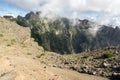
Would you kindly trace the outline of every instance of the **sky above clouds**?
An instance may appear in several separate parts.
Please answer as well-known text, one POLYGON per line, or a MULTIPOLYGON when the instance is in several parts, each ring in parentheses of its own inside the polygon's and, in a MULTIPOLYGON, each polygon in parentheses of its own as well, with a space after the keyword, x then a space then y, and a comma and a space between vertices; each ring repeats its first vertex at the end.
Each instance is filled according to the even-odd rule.
POLYGON ((8 15, 17 16, 19 14, 23 15, 26 14, 27 10, 24 10, 18 7, 11 4, 7 2, 3 2, 6 0, 0 0, 0 16, 8 15))
POLYGON ((11 14, 16 15, 20 14, 25 15, 25 13, 29 12, 30 11, 42 11, 43 15, 48 14, 51 12, 55 14, 57 14, 61 16, 71 17, 83 19, 85 18, 95 21, 99 22, 101 24, 106 24, 113 23, 117 25, 119 25, 120 23, 120 0, 0 0, 0 15, 11 13, 11 14))

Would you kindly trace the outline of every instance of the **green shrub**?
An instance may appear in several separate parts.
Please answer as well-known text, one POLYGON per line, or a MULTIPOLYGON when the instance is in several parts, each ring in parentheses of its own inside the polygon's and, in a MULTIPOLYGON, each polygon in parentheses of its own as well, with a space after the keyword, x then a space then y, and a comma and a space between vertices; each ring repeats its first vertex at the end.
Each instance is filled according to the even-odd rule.
POLYGON ((11 46, 11 44, 7 44, 7 46, 11 46))
POLYGON ((0 37, 3 37, 3 34, 0 34, 0 37))
POLYGON ((83 58, 87 59, 91 56, 90 55, 87 55, 83 56, 83 58))
POLYGON ((108 53, 108 52, 104 54, 103 57, 106 58, 110 58, 114 57, 114 54, 110 53, 108 53))
POLYGON ((35 57, 40 58, 41 58, 41 55, 38 55, 35 57))
POLYGON ((27 53, 27 55, 32 55, 32 53, 27 53))

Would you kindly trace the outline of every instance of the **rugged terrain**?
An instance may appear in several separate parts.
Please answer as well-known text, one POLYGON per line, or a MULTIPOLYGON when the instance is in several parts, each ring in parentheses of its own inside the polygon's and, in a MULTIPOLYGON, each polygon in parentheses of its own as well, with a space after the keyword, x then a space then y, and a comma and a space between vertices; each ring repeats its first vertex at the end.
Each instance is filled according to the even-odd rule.
POLYGON ((41 58, 41 63, 47 64, 47 65, 55 67, 58 67, 62 69, 67 69, 79 72, 80 73, 86 73, 92 75, 100 76, 110 78, 114 80, 119 80, 120 78, 120 47, 110 47, 112 48, 107 48, 94 51, 90 52, 83 52, 79 54, 63 55, 57 55, 54 53, 50 53, 41 58))
MULTIPOLYGON (((64 60, 68 59, 73 56, 74 59, 73 58, 74 62, 76 58, 74 58, 75 56, 79 56, 77 54, 73 55, 67 55, 65 56, 50 52, 44 51, 44 49, 37 44, 31 36, 31 32, 29 28, 27 27, 23 27, 18 25, 14 22, 11 22, 0 17, 0 65, 0 80, 109 80, 106 78, 104 78, 96 76, 91 75, 83 74, 70 70, 67 69, 69 68, 56 67, 62 64, 56 59, 53 58, 58 58, 58 59, 62 58, 62 60, 64 60)), ((69 59, 67 63, 63 62, 63 64, 65 64, 69 65, 69 59)), ((117 54, 120 52, 118 51, 119 52, 115 54, 117 54)), ((117 62, 118 65, 117 68, 119 65, 117 62)), ((79 64, 82 65, 84 64, 79 64)), ((78 58, 77 60, 79 60, 78 58)), ((72 62, 71 60, 70 62, 72 62)))
POLYGON ((75 53, 79 53, 85 51, 90 51, 94 50, 111 46, 120 46, 120 27, 118 26, 104 25, 100 25, 86 19, 85 20, 75 19, 71 19, 63 17, 58 17, 51 19, 50 19, 46 17, 41 17, 40 12, 35 12, 37 13, 31 12, 25 15, 27 16, 24 17, 18 16, 17 18, 17 22, 19 25, 26 26, 30 26, 31 32, 32 37, 35 38, 35 39, 39 44, 41 46, 46 50, 56 52, 62 54, 68 53, 66 54, 75 53))

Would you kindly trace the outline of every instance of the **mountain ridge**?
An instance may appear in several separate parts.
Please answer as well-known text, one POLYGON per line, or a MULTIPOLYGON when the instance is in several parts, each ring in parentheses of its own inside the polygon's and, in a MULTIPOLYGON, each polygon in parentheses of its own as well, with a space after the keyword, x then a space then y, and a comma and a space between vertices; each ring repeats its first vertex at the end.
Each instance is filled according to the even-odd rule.
POLYGON ((85 51, 89 51, 101 48, 103 48, 111 46, 119 46, 120 44, 120 37, 119 39, 120 32, 120 28, 117 26, 114 28, 108 25, 109 26, 103 25, 97 25, 97 24, 86 19, 82 20, 76 19, 71 21, 70 19, 64 17, 60 17, 54 20, 52 20, 46 17, 40 17, 40 12, 38 15, 38 13, 31 12, 25 15, 27 16, 24 17, 18 16, 18 24, 21 24, 25 26, 30 26, 31 31, 31 35, 39 44, 39 45, 43 46, 44 49, 50 51, 57 52, 62 54, 67 53, 79 53, 85 51))

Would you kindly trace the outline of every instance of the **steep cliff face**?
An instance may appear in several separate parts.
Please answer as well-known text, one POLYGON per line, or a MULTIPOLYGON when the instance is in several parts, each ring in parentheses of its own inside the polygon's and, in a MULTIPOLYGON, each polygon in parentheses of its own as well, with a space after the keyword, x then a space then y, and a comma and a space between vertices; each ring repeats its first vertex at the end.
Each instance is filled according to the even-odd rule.
POLYGON ((97 48, 102 48, 108 46, 113 46, 120 45, 120 28, 116 27, 117 28, 113 28, 108 26, 104 26, 102 27, 101 27, 99 31, 98 31, 94 41, 95 41, 94 44, 97 48), (98 45, 98 46, 97 47, 97 45, 98 45))
MULTIPOLYGON (((74 53, 72 52, 78 53, 83 51, 87 51, 97 49, 106 47, 111 46, 116 46, 120 45, 120 37, 119 39, 120 32, 120 28, 116 27, 117 28, 113 28, 108 26, 102 26, 104 25, 99 26, 96 24, 90 21, 85 19, 86 20, 81 20, 77 19, 73 20, 67 18, 61 17, 54 20, 49 19, 45 17, 40 17, 40 12, 35 13, 31 12, 30 12, 23 18, 27 21, 24 21, 25 23, 28 22, 28 23, 31 27, 31 36, 34 37, 37 42, 47 50, 50 51, 52 51, 64 54, 65 53, 74 53), (95 26, 98 26, 97 29, 93 29, 97 27, 95 26)), ((19 17, 18 20, 19 22, 19 17)))

